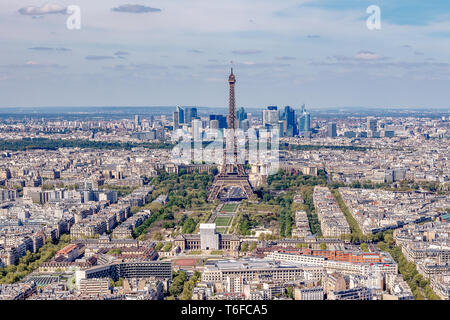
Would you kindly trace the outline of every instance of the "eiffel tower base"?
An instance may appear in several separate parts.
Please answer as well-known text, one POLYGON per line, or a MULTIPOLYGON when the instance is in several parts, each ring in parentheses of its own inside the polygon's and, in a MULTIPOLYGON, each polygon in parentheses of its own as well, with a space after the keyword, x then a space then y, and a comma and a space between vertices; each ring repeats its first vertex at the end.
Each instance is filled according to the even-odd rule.
POLYGON ((212 202, 219 199, 219 195, 222 190, 226 188, 232 187, 236 187, 240 188, 245 196, 240 200, 247 199, 251 198, 254 194, 247 175, 225 174, 219 174, 215 179, 209 195, 207 201, 212 202))

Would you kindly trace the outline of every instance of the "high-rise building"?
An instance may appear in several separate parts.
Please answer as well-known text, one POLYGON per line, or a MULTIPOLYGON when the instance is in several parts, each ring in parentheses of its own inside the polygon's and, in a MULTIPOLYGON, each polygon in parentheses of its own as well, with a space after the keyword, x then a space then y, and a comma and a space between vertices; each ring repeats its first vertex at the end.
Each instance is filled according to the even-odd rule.
POLYGON ((202 138, 202 121, 199 119, 192 120, 193 137, 194 141, 200 141, 202 138))
POLYGON ((247 115, 246 120, 248 120, 251 125, 252 118, 252 114, 248 112, 245 114, 247 115))
POLYGON ((331 138, 333 138, 337 137, 337 128, 336 123, 332 122, 334 123, 329 123, 328 125, 327 136, 331 138))
POLYGON ((299 120, 299 131, 302 133, 311 131, 311 118, 310 114, 306 111, 305 106, 303 104, 299 120))
POLYGON ((227 120, 226 116, 220 115, 213 115, 215 114, 209 116, 209 121, 216 120, 218 121, 219 125, 218 129, 222 129, 227 128, 227 120))
POLYGON ((136 126, 140 126, 141 124, 141 117, 139 115, 135 115, 135 124, 136 126))
POLYGON ((179 128, 179 114, 176 110, 174 113, 173 111, 173 130, 175 130, 179 128))
POLYGON ((297 127, 295 115, 295 110, 289 106, 286 106, 285 109, 283 117, 284 121, 284 130, 285 136, 292 137, 296 135, 297 135, 297 127))
POLYGON ((238 128, 242 128, 242 121, 247 119, 247 113, 246 113, 244 108, 242 106, 241 108, 237 110, 236 118, 238 122, 238 128))
POLYGON ((250 121, 247 119, 246 119, 241 122, 241 126, 240 128, 244 131, 248 131, 248 130, 250 127, 250 121))
POLYGON ((184 120, 184 109, 179 106, 177 106, 177 108, 176 112, 178 112, 178 122, 179 124, 183 124, 185 123, 184 120))
POLYGON ((367 120, 367 130, 368 136, 372 136, 377 135, 373 133, 376 133, 378 128, 378 124, 376 119, 372 117, 368 117, 367 120))
POLYGON ((197 118, 197 108, 193 107, 186 107, 184 111, 184 123, 188 124, 192 122, 193 119, 197 118))
POLYGON ((282 137, 286 135, 285 126, 285 121, 281 120, 282 121, 278 121, 278 123, 276 127, 279 131, 279 136, 282 137))
POLYGON ((217 120, 210 120, 210 126, 209 124, 210 129, 219 129, 219 121, 217 120))
POLYGON ((268 106, 266 110, 263 110, 263 125, 266 126, 278 126, 279 118, 279 114, 277 106, 268 106))

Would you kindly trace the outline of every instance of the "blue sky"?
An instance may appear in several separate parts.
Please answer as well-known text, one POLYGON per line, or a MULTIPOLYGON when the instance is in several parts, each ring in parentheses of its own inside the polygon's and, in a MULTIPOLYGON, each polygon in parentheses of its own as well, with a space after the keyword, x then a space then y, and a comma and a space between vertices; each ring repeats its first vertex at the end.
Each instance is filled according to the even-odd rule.
POLYGON ((450 107, 450 0, 236 0, 53 0, 49 2, 37 0, 16 0, 0 2, 0 107, 31 106, 143 106, 176 105, 225 106, 227 102, 227 78, 231 60, 237 76, 237 102, 240 106, 263 107, 267 105, 290 105, 298 109, 302 103, 315 108, 341 106, 393 107, 399 106, 424 107, 450 107), (81 30, 66 29, 66 7, 74 4, 81 8, 81 30), (381 30, 367 30, 368 5, 378 5, 381 10, 381 30))

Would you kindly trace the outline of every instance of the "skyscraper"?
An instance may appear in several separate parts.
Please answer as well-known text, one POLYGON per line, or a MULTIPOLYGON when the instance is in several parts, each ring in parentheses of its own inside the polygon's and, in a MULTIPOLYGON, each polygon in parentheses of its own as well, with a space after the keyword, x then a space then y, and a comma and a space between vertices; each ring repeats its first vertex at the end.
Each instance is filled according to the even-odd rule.
POLYGON ((241 126, 240 128, 244 131, 248 131, 248 130, 250 127, 250 121, 248 119, 244 119, 246 120, 241 121, 241 126))
POLYGON ((302 133, 311 131, 311 118, 310 114, 306 111, 305 106, 306 105, 302 105, 302 108, 299 120, 299 131, 302 133))
POLYGON ((173 130, 175 130, 179 128, 179 112, 175 111, 174 113, 173 111, 173 130))
POLYGON ((201 141, 202 137, 202 121, 199 119, 194 119, 192 122, 193 137, 194 141, 201 141))
POLYGON ((188 124, 192 122, 193 119, 197 118, 197 108, 193 107, 186 107, 184 111, 184 123, 188 124))
POLYGON ((269 106, 268 105, 267 110, 263 110, 263 125, 266 126, 278 126, 279 116, 279 114, 277 106, 269 106))
POLYGON ((219 121, 217 120, 210 120, 210 124, 209 125, 210 129, 219 129, 219 121))
POLYGON ((372 117, 368 117, 367 120, 367 133, 369 137, 376 135, 378 134, 376 134, 378 127, 378 123, 376 119, 372 117))
POLYGON ((237 110, 237 112, 236 116, 238 123, 238 127, 241 128, 242 128, 242 121, 247 119, 247 113, 246 113, 244 108, 242 107, 237 110))
POLYGON ((179 124, 183 124, 185 123, 184 120, 184 109, 179 106, 177 106, 177 108, 176 112, 178 112, 178 122, 179 124))
POLYGON ((209 118, 210 121, 215 120, 217 120, 219 124, 218 128, 221 129, 227 128, 227 118, 225 116, 221 115, 216 115, 212 114, 214 115, 210 115, 209 118))
POLYGON ((297 128, 295 114, 295 110, 289 106, 286 106, 285 109, 283 117, 284 121, 284 131, 286 136, 291 137, 297 135, 297 128))
POLYGON ((331 138, 333 138, 337 137, 337 128, 336 123, 333 122, 328 124, 327 132, 327 136, 331 138))
POLYGON ((136 126, 140 126, 141 124, 141 117, 139 115, 135 115, 135 124, 136 126))

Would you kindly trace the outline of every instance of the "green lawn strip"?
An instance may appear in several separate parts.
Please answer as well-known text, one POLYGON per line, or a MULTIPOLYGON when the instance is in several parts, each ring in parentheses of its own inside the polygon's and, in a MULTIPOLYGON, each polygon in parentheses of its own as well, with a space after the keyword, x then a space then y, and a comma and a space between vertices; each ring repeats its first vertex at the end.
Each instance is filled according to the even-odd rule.
POLYGON ((218 233, 224 234, 226 232, 227 228, 228 227, 217 227, 216 230, 218 233))
POLYGON ((234 213, 236 210, 238 206, 238 204, 233 204, 235 203, 231 204, 228 203, 222 206, 224 207, 221 208, 221 212, 222 211, 229 213, 234 213))
POLYGON ((229 225, 232 219, 231 217, 216 217, 216 219, 214 221, 217 227, 225 227, 229 225))

